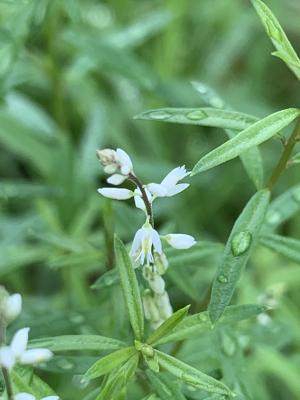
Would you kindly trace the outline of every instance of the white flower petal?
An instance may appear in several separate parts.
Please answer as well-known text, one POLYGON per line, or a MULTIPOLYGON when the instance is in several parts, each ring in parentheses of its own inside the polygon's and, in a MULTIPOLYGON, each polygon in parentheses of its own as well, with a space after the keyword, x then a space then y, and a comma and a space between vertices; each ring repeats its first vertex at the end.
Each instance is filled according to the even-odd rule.
POLYGON ((151 233, 153 245, 155 250, 158 254, 162 254, 162 246, 159 234, 158 233, 155 229, 152 228, 152 232, 151 233))
POLYGON ((9 370, 14 366, 16 359, 15 361, 15 356, 13 352, 12 351, 10 346, 7 346, 0 348, 0 366, 2 366, 9 370))
POLYGON ((141 252, 142 241, 143 235, 143 228, 142 228, 138 230, 135 235, 134 238, 130 252, 130 255, 133 257, 137 256, 139 254, 136 254, 141 252))
POLYGON ((167 196, 170 197, 182 192, 190 186, 190 184, 182 183, 184 184, 178 184, 176 185, 167 192, 167 196))
POLYGON ((126 176, 118 174, 113 174, 115 175, 110 176, 107 180, 108 183, 114 185, 119 185, 123 183, 127 178, 126 176))
POLYGON ((120 167, 122 174, 127 175, 131 172, 132 172, 133 168, 132 162, 130 158, 127 153, 123 150, 119 148, 116 151, 117 157, 120 164, 120 167))
POLYGON ((101 188, 97 190, 99 191, 98 192, 105 197, 117 200, 125 200, 129 199, 134 196, 134 194, 131 190, 119 188, 101 188))
POLYGON ((28 341, 29 330, 31 330, 28 328, 25 328, 18 330, 13 337, 12 341, 10 346, 13 353, 17 358, 21 356, 22 354, 26 349, 28 341))
POLYGON ((32 395, 24 392, 20 393, 19 393, 14 396, 14 399, 17 400, 36 400, 35 396, 32 395))
POLYGON ((143 200, 139 195, 135 195, 134 198, 134 200, 136 208, 140 209, 146 213, 147 213, 146 210, 145 204, 143 200))
POLYGON ((5 310, 5 316, 8 321, 9 322, 13 321, 20 313, 22 308, 22 298, 20 294, 13 294, 8 297, 6 301, 5 310))
POLYGON ((165 177, 161 183, 161 185, 162 185, 169 189, 176 185, 178 181, 182 180, 185 177, 191 173, 189 172, 187 172, 185 166, 181 166, 174 169, 165 177))
POLYGON ((41 399, 42 400, 59 400, 59 397, 57 396, 48 396, 41 399))
POLYGON ((41 349, 31 349, 26 351, 22 353, 20 357, 19 356, 20 363, 25 364, 34 364, 48 361, 51 357, 52 359, 53 354, 50 350, 43 348, 39 348, 41 349))
POLYGON ((177 249, 187 249, 193 246, 196 242, 193 236, 185 234, 169 234, 164 237, 164 238, 171 246, 177 249))
POLYGON ((147 188, 152 195, 158 197, 163 197, 167 195, 167 191, 166 187, 161 184, 153 183, 151 183, 147 185, 147 188))

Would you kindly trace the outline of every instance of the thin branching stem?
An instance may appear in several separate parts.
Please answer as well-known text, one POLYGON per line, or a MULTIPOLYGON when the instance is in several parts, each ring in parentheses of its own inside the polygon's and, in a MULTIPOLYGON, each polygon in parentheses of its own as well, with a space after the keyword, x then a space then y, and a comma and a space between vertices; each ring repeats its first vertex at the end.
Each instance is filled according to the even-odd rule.
POLYGON ((144 203, 146 208, 147 214, 149 217, 150 222, 153 228, 154 226, 154 219, 152 205, 148 198, 143 184, 139 178, 135 175, 131 173, 129 175, 129 179, 136 184, 136 186, 140 189, 144 203))

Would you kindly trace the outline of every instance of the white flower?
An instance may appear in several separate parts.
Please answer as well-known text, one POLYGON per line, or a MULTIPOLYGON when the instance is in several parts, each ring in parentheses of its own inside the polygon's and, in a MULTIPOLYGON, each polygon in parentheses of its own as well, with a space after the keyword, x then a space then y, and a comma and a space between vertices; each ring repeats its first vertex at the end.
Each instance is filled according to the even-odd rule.
POLYGON ((187 172, 185 166, 181 166, 183 167, 178 167, 172 170, 163 180, 160 184, 155 183, 151 183, 147 186, 152 195, 156 197, 170 197, 176 195, 184 190, 189 187, 189 184, 176 184, 182 179, 190 174, 190 172, 187 172))
POLYGON ((26 350, 27 345, 28 341, 29 328, 24 328, 17 331, 12 340, 10 345, 0 348, 0 365, 10 370, 14 365, 18 362, 22 364, 33 364, 48 361, 53 355, 50 350, 43 348, 34 349, 26 350))
POLYGON ((104 171, 109 174, 112 174, 118 171, 120 171, 122 175, 129 175, 133 170, 133 166, 130 158, 127 153, 123 150, 118 148, 116 151, 112 149, 97 150, 97 156, 104 168, 104 171))
POLYGON ((147 220, 143 227, 136 232, 132 245, 131 249, 130 254, 135 260, 135 261, 140 260, 140 264, 144 266, 145 258, 147 263, 148 264, 153 263, 152 246, 153 246, 156 252, 160 254, 162 253, 162 247, 160 237, 158 233, 150 224, 147 220))
POLYGON ((130 190, 121 188, 100 188, 99 187, 98 192, 105 197, 112 199, 119 200, 126 200, 131 198, 134 196, 134 192, 130 190))
MULTIPOLYGON (((30 394, 23 392, 16 395, 14 396, 15 400, 36 400, 36 397, 30 394)), ((47 396, 45 397, 44 397, 40 400, 59 400, 59 397, 57 396, 47 396)))
POLYGON ((173 247, 177 249, 187 249, 193 246, 196 242, 193 236, 185 234, 168 234, 168 235, 161 237, 165 240, 173 247))
POLYGON ((122 184, 127 178, 127 176, 119 174, 112 174, 107 180, 108 183, 116 186, 122 184))
POLYGON ((11 322, 20 314, 22 307, 22 298, 20 294, 14 294, 7 297, 4 308, 5 319, 8 321, 6 322, 11 322))
MULTIPOLYGON (((145 212, 146 216, 147 214, 147 212, 145 204, 143 199, 142 196, 141 190, 138 188, 134 190, 134 199, 136 208, 138 208, 145 212)), ((152 201, 152 196, 151 194, 147 188, 145 188, 145 192, 148 200, 150 204, 152 201)))

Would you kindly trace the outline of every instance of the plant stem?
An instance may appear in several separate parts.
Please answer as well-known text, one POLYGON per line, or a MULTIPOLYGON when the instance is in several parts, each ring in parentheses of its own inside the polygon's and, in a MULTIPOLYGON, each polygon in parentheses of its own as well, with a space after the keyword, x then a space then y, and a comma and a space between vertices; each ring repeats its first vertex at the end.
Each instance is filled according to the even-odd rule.
POLYGON ((294 147, 300 139, 300 118, 298 118, 294 129, 291 135, 287 141, 284 150, 278 163, 274 169, 267 186, 271 191, 275 185, 286 168, 292 152, 294 148, 294 147))
POLYGON ((129 175, 129 179, 136 184, 139 189, 140 189, 144 203, 146 208, 147 214, 149 217, 150 223, 154 229, 154 220, 152 206, 149 200, 148 199, 145 189, 142 182, 141 182, 139 178, 131 173, 129 175))

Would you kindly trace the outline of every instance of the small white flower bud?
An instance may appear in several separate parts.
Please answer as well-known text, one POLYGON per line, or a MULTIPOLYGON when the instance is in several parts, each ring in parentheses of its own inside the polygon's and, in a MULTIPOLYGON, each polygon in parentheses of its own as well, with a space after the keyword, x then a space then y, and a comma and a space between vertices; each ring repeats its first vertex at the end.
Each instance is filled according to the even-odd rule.
POLYGON ((22 298, 20 294, 14 294, 9 296, 6 300, 5 309, 4 311, 5 317, 8 323, 12 322, 20 313, 22 308, 22 298))
POLYGON ((165 320, 166 319, 170 317, 173 313, 173 311, 172 307, 170 303, 169 297, 166 291, 161 295, 155 295, 155 302, 159 310, 160 315, 161 319, 165 320))
POLYGON ((165 254, 163 253, 160 254, 156 252, 154 252, 154 263, 159 274, 162 275, 165 273, 169 265, 168 260, 165 254))
POLYGON ((108 183, 113 185, 117 185, 116 186, 121 184, 125 181, 127 177, 123 175, 117 174, 113 174, 115 175, 110 176, 107 180, 108 183))
POLYGON ((131 198, 135 195, 134 194, 131 190, 119 188, 102 188, 98 189, 98 192, 105 197, 112 199, 119 200, 126 200, 131 198))
POLYGON ((31 349, 26 351, 22 353, 19 359, 22 364, 33 364, 45 362, 52 358, 53 354, 50 350, 42 348, 38 349, 31 349))
POLYGON ((97 150, 96 153, 97 157, 101 163, 104 168, 105 172, 109 173, 113 173, 118 169, 117 156, 116 151, 115 151, 111 149, 105 149, 101 150, 97 150))
POLYGON ((145 291, 143 295, 143 305, 146 319, 152 321, 152 322, 159 321, 160 319, 160 315, 157 307, 150 290, 149 289, 145 291))
POLYGON ((150 288, 157 294, 163 294, 165 290, 165 282, 163 278, 156 272, 152 274, 152 275, 148 281, 150 288))
POLYGON ((193 236, 185 234, 169 234, 163 237, 163 239, 165 239, 168 243, 168 244, 177 249, 187 249, 193 246, 196 242, 193 236))

